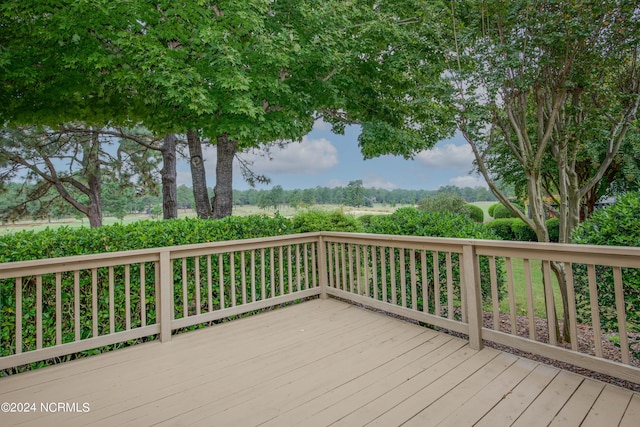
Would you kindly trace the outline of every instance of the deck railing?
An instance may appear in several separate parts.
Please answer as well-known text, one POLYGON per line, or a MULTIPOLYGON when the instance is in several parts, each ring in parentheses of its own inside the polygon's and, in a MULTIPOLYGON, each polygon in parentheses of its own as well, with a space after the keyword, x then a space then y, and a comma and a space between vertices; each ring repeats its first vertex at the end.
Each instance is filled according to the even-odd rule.
POLYGON ((109 345, 152 336, 168 341, 173 331, 318 295, 331 295, 467 335, 472 348, 481 349, 484 339, 640 383, 638 325, 629 318, 638 318, 638 301, 624 290, 640 285, 640 249, 587 246, 322 232, 297 235, 13 263, 0 264, 0 286, 3 307, 0 370, 109 345), (563 305, 557 277, 566 282, 567 306, 563 305))

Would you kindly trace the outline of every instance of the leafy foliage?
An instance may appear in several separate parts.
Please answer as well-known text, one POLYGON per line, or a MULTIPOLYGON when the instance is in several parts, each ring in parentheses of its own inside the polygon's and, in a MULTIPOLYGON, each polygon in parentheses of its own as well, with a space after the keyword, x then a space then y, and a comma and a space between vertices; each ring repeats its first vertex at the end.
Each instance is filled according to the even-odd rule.
POLYGON ((360 232, 364 231, 363 225, 352 215, 347 215, 338 211, 331 212, 311 209, 297 213, 292 220, 292 228, 295 233, 326 231, 353 232, 360 232))
MULTIPOLYGON (((615 203, 609 207, 595 211, 591 218, 581 223, 573 234, 573 243, 618 246, 629 246, 636 247, 640 246, 640 193, 628 193, 618 197, 615 203)), ((601 327, 614 330, 617 326, 617 318, 615 310, 615 301, 614 282, 612 269, 596 266, 596 272, 599 304, 602 309, 600 315, 601 327)), ((640 331, 640 275, 636 269, 622 268, 622 279, 628 326, 631 330, 640 331)), ((578 313, 582 321, 589 322, 591 317, 590 311, 588 274, 586 265, 574 265, 575 293, 584 297, 578 299, 577 304, 578 313)))
POLYGON ((466 213, 470 218, 476 222, 481 223, 485 222, 484 221, 484 211, 478 206, 470 204, 465 204, 463 208, 463 213, 466 213))

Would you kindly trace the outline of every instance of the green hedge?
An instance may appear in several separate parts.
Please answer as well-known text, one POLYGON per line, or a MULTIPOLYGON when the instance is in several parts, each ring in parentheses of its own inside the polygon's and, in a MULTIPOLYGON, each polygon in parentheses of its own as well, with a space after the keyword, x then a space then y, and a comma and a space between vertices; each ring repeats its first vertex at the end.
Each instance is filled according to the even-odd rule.
MULTIPOLYGON (((534 230, 529 227, 525 222, 518 218, 501 218, 485 223, 486 227, 494 232, 497 237, 502 240, 537 242, 538 240, 534 230)), ((559 234, 559 222, 557 218, 550 218, 546 223, 551 243, 552 242, 558 242, 559 234)))
POLYGON ((477 222, 482 223, 484 222, 484 211, 478 206, 471 204, 466 204, 463 208, 463 212, 468 215, 471 219, 477 222))
POLYGON ((345 214, 339 211, 324 211, 311 209, 301 212, 295 215, 292 221, 293 232, 297 233, 326 231, 349 232, 360 232, 364 231, 363 224, 357 220, 355 216, 345 214))
MULTIPOLYGON (((618 197, 614 204, 604 209, 596 210, 590 218, 579 225, 572 235, 574 243, 584 244, 639 247, 640 243, 640 193, 628 193, 618 197)), ((612 269, 601 266, 596 266, 599 304, 601 308, 600 315, 601 326, 606 329, 617 329, 617 318, 615 308, 615 297, 613 275, 612 269)), ((629 268, 622 268, 623 286, 627 316, 628 328, 633 331, 640 332, 640 270, 629 268)), ((586 265, 574 265, 575 292, 578 297, 577 302, 578 316, 582 322, 590 323, 590 310, 588 276, 586 265)))

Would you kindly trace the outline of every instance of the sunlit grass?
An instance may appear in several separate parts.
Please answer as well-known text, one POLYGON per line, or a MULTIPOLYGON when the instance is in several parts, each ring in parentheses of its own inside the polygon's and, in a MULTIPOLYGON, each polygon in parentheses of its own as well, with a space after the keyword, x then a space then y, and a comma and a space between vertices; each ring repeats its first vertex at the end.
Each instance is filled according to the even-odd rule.
MULTIPOLYGON (((524 263, 522 259, 512 259, 513 278, 516 310, 516 315, 527 315, 528 309, 524 263)), ((530 265, 533 299, 534 312, 536 317, 546 317, 546 306, 543 279, 543 275, 541 267, 541 261, 537 260, 531 260, 530 265)), ((554 301, 556 308, 557 316, 560 320, 563 314, 561 294, 555 275, 551 272, 553 287, 554 301)), ((503 313, 509 313, 509 299, 506 294, 500 304, 500 311, 503 313)), ((491 307, 485 307, 486 310, 491 310, 491 307)))

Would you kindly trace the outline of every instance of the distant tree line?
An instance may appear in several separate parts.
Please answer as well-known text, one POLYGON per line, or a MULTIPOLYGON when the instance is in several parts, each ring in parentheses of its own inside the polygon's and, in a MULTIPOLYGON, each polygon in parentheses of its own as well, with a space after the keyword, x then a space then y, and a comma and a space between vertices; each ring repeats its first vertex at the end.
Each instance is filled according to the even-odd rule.
MULTIPOLYGON (((347 186, 329 187, 318 186, 313 188, 286 190, 279 186, 268 189, 233 190, 233 202, 235 206, 252 205, 265 209, 278 209, 282 204, 294 207, 312 206, 318 204, 330 204, 350 206, 371 206, 375 203, 391 206, 411 204, 416 204, 421 200, 441 194, 449 194, 456 195, 468 202, 497 200, 485 187, 472 188, 468 187, 444 186, 436 190, 419 190, 364 188, 361 180, 350 182, 347 186)), ((47 194, 36 200, 29 199, 30 193, 38 188, 35 184, 29 184, 9 182, 5 183, 4 191, 0 192, 0 220, 3 224, 8 222, 31 219, 38 220, 54 220, 64 218, 83 218, 85 217, 70 204, 61 199, 55 190, 49 189, 47 194)), ((102 211, 104 215, 121 219, 126 215, 140 213, 156 216, 162 215, 162 196, 150 190, 139 189, 129 186, 122 186, 116 182, 107 182, 102 184, 102 211)), ((180 184, 177 188, 177 209, 195 209, 195 203, 192 188, 180 184)), ((79 193, 72 195, 81 202, 88 202, 88 196, 79 193)), ((213 194, 213 189, 208 190, 213 194)))

